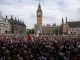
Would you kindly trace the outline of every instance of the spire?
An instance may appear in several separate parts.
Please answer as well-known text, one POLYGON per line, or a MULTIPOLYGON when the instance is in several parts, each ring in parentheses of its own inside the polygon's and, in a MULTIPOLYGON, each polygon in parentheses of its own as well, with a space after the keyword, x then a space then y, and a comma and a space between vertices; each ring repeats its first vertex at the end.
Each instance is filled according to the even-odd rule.
POLYGON ((41 10, 41 5, 39 1, 38 10, 41 10))
POLYGON ((13 15, 11 15, 11 19, 13 20, 13 15))
POLYGON ((66 19, 66 34, 68 34, 68 27, 67 16, 66 19))
POLYGON ((6 18, 7 20, 7 15, 6 18))
POLYGON ((67 18, 66 16, 66 25, 68 28, 68 23, 67 18))
POLYGON ((17 20, 16 16, 15 19, 16 20, 17 20))
POLYGON ((66 18, 66 25, 67 23, 67 16, 66 18))
POLYGON ((2 15, 0 11, 0 17, 2 15))
POLYGON ((19 22, 19 17, 18 20, 19 22))
POLYGON ((62 16, 62 29, 61 27, 62 31, 62 36, 63 34, 63 32, 64 20, 62 16))
POLYGON ((2 17, 2 13, 0 11, 0 17, 2 17))
POLYGON ((62 27, 64 23, 64 21, 63 16, 62 18, 62 27))

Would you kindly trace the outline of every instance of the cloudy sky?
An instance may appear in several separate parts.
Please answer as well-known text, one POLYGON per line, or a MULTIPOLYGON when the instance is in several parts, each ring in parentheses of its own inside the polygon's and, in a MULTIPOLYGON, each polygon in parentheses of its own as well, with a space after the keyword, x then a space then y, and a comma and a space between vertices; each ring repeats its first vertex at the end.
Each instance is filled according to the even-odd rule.
MULTIPOLYGON (((42 7, 43 13, 43 25, 46 24, 51 24, 51 25, 55 23, 58 25, 61 24, 61 18, 63 17, 65 21, 66 15, 68 17, 68 21, 76 21, 80 20, 80 0, 41 0, 40 2, 42 7)), ((23 20, 27 27, 28 28, 33 28, 34 26, 35 23, 36 25, 36 11, 38 7, 39 1, 40 0, 0 0, 0 11, 1 11, 3 16, 5 17, 7 14, 10 19, 10 15, 14 15, 12 16, 15 17, 20 18, 20 20, 23 20)))

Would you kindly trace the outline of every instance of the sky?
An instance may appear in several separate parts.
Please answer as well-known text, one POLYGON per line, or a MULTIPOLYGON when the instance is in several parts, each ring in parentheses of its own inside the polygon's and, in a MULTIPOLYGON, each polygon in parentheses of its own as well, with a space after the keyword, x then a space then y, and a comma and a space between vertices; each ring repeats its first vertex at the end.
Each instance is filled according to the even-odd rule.
MULTIPOLYGON (((79 21, 80 19, 80 0, 40 0, 41 6, 43 13, 43 25, 49 24, 53 25, 55 23, 58 25, 62 24, 61 23, 62 16, 64 18, 64 22, 67 16, 69 22, 70 21, 79 21)), ((39 0, 0 0, 0 10, 1 14, 5 17, 7 15, 9 19, 12 14, 14 19, 16 16, 18 20, 18 18, 21 20, 25 22, 23 23, 25 23, 27 28, 34 28, 34 24, 38 23, 37 22, 36 12, 38 8, 39 0)))

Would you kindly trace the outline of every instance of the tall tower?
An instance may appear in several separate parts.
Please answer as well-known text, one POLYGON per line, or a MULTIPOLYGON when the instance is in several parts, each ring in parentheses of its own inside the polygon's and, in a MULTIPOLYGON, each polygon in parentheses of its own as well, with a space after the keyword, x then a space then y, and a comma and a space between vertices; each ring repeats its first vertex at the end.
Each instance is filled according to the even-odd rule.
POLYGON ((37 11, 37 26, 41 27, 42 25, 42 11, 40 3, 39 3, 37 11))
POLYGON ((66 19, 66 34, 68 34, 68 25, 67 16, 66 19))
POLYGON ((62 28, 64 24, 64 19, 62 17, 62 28))
POLYGON ((64 25, 64 19, 62 17, 62 30, 61 28, 62 32, 62 36, 63 35, 63 31, 64 25))
POLYGON ((37 11, 37 33, 40 33, 38 34, 42 33, 42 19, 43 15, 40 3, 39 3, 37 11))

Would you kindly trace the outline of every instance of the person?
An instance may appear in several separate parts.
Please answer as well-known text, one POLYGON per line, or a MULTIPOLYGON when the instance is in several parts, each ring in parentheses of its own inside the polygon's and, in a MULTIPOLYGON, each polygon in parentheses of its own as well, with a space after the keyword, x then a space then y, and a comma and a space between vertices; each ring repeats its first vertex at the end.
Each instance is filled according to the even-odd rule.
MULTIPOLYGON (((20 36, 20 34, 17 38, 15 35, 8 35, 10 36, 6 35, 2 35, 1 37, 3 38, 0 40, 0 60, 80 60, 80 52, 79 54, 80 50, 80 46, 79 48, 80 42, 80 37, 78 36, 76 40, 75 38, 77 37, 73 36, 55 36, 57 35, 53 36, 43 36, 41 35, 37 37, 34 36, 34 40, 33 41, 29 41, 28 40, 24 41, 23 37, 25 36, 20 36), (8 41, 12 40, 12 43, 8 42, 8 41), (2 37, 6 36, 5 37, 5 38, 2 37), (17 43, 16 41, 17 39, 17 43)), ((29 37, 29 40, 32 40, 31 39, 31 37, 29 37)))

